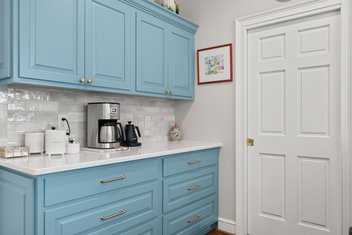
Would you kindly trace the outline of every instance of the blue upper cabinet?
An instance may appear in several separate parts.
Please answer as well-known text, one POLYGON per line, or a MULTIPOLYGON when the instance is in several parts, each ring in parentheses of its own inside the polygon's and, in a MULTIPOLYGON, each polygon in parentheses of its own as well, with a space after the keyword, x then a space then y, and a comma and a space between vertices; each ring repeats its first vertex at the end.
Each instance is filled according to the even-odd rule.
POLYGON ((169 36, 169 54, 170 52, 169 61, 169 88, 173 96, 194 97, 194 73, 194 63, 195 59, 194 52, 195 51, 194 44, 194 35, 190 33, 175 27, 174 27, 169 36))
POLYGON ((161 94, 167 94, 166 92, 168 88, 167 71, 167 25, 162 21, 148 14, 137 12, 137 45, 136 68, 137 80, 136 87, 137 91, 161 94))
POLYGON ((132 37, 132 15, 130 7, 116 0, 88 0, 86 4, 86 72, 85 78, 89 88, 94 89, 97 87, 122 89, 126 90, 130 90, 131 84, 131 59, 132 37))
POLYGON ((194 63, 195 57, 194 34, 183 29, 172 25, 160 20, 154 16, 140 12, 137 12, 137 58, 136 62, 137 68, 137 91, 142 92, 153 93, 165 96, 171 98, 187 98, 192 99, 194 96, 194 63))
POLYGON ((10 78, 10 53, 11 43, 10 41, 11 37, 10 32, 11 32, 10 28, 11 16, 11 0, 0 0, 0 79, 10 78))
POLYGON ((38 85, 119 93, 181 99, 194 99, 194 62, 195 58, 194 37, 198 26, 148 0, 20 0, 0 0, 0 83, 38 85))
POLYGON ((80 78, 84 77, 84 7, 83 9, 84 0, 28 0, 19 2, 20 6, 19 16, 20 20, 19 24, 20 38, 20 50, 19 48, 20 55, 19 59, 20 63, 20 77, 26 78, 65 83, 78 83, 80 78))

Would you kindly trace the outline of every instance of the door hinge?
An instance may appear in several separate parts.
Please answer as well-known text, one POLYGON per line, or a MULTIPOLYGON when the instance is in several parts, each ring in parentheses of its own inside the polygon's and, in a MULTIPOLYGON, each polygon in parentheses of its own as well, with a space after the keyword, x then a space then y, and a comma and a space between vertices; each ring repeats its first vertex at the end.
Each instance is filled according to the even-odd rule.
POLYGON ((247 141, 247 146, 254 146, 254 139, 250 138, 248 138, 247 141))

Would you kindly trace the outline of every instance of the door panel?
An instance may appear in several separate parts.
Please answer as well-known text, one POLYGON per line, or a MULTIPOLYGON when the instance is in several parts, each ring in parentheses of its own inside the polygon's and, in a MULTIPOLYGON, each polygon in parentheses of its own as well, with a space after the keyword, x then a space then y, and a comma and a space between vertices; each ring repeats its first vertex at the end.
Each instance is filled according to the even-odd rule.
POLYGON ((0 234, 5 235, 35 235, 35 220, 34 213, 35 215, 34 202, 34 180, 10 173, 1 169, 0 170, 0 216, 0 234))
POLYGON ((340 114, 339 31, 340 14, 336 12, 298 20, 251 31, 248 38, 248 72, 248 105, 248 129, 249 137, 255 140, 254 146, 248 148, 248 174, 249 186, 248 190, 249 214, 248 230, 250 235, 306 235, 341 234, 340 224, 341 218, 340 157, 339 152, 340 114))
POLYGON ((174 28, 169 36, 170 38, 169 49, 170 55, 167 57, 170 58, 169 68, 170 88, 174 94, 172 95, 181 96, 192 97, 194 93, 194 72, 192 68, 194 68, 194 44, 193 46, 194 39, 192 34, 189 34, 182 30, 174 28))
POLYGON ((7 78, 11 76, 10 71, 10 62, 11 56, 10 58, 11 42, 11 33, 10 35, 11 29, 10 27, 11 23, 11 0, 0 0, 0 53, 0 79, 2 79, 7 78))
POLYGON ((132 15, 131 8, 118 1, 112 0, 92 0, 87 2, 86 9, 86 79, 90 79, 94 82, 88 86, 94 86, 105 87, 117 89, 130 90, 131 68, 132 29, 131 19, 132 15))
POLYGON ((154 17, 138 11, 137 16, 137 84, 136 91, 164 94, 168 87, 167 81, 167 35, 166 24, 162 22, 154 17))
POLYGON ((79 83, 79 79, 84 76, 84 6, 83 8, 84 1, 80 0, 30 0, 26 1, 20 1, 20 77, 69 83, 79 83))

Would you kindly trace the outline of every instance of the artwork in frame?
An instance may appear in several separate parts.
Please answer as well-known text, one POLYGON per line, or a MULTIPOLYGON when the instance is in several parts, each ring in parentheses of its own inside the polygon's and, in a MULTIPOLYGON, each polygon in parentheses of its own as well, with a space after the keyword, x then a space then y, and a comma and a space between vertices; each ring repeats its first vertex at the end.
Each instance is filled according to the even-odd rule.
POLYGON ((233 71, 232 48, 232 44, 226 44, 222 45, 208 48, 200 49, 197 52, 197 56, 198 62, 197 60, 198 74, 198 84, 205 84, 225 82, 233 82, 233 71))

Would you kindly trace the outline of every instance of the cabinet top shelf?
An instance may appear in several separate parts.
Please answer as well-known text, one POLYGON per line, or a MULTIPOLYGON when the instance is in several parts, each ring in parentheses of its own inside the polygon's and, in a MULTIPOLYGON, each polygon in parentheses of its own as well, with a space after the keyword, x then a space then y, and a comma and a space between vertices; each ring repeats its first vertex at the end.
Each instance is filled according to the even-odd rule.
POLYGON ((198 25, 183 17, 172 12, 156 3, 152 0, 120 0, 120 1, 132 6, 134 6, 133 7, 151 14, 159 18, 164 21, 177 26, 178 27, 183 29, 193 34, 195 34, 199 27, 198 25))

